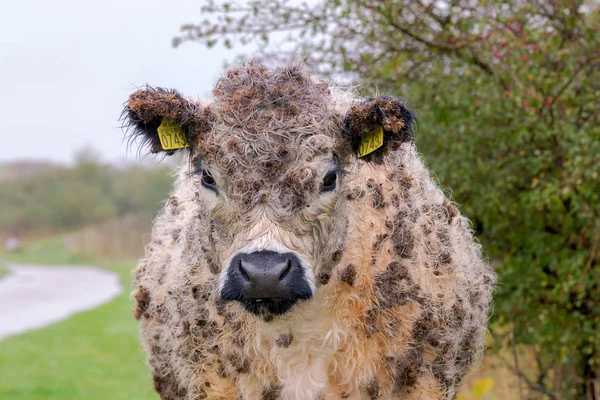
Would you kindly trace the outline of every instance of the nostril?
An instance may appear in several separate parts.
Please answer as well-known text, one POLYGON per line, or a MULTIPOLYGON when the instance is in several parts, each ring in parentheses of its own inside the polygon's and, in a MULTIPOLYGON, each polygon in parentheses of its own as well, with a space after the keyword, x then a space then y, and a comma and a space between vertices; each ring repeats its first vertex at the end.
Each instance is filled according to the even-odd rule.
POLYGON ((289 258, 286 260, 286 264, 284 269, 281 273, 279 277, 279 281, 281 281, 285 279, 287 275, 289 275, 290 272, 292 268, 292 262, 289 258))
POLYGON ((247 272, 244 268, 243 265, 242 260, 238 260, 238 269, 240 273, 240 274, 247 282, 251 282, 251 279, 247 272))

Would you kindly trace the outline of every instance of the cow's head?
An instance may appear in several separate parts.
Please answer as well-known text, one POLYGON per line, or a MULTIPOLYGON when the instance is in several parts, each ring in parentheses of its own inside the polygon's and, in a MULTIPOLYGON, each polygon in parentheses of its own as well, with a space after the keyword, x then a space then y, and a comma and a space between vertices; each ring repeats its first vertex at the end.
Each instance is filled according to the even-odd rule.
POLYGON ((349 178, 357 161, 375 164, 385 162, 386 155, 399 149, 401 144, 412 140, 415 115, 393 96, 355 100, 310 77, 301 63, 295 63, 272 70, 255 61, 246 65, 228 70, 215 86, 213 101, 204 103, 185 98, 176 91, 148 87, 133 94, 125 105, 124 122, 132 139, 139 138, 153 152, 188 151, 190 168, 189 183, 195 192, 200 220, 212 227, 198 245, 208 249, 210 261, 219 278, 218 296, 223 300, 240 302, 249 312, 259 315, 286 313, 297 301, 309 299, 328 278, 327 274, 341 257, 348 220, 346 207, 347 187, 345 180, 349 178))

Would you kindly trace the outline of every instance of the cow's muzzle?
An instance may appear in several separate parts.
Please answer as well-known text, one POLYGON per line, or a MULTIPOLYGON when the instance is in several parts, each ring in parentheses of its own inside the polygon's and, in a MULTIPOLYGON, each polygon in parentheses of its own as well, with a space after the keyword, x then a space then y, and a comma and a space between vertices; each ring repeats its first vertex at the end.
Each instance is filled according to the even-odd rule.
POLYGON ((220 294, 221 300, 238 301, 250 312, 257 315, 282 314, 288 311, 297 301, 308 299, 312 296, 312 291, 306 279, 304 269, 298 257, 291 253, 282 253, 271 251, 259 251, 250 253, 239 253, 232 258, 220 294))

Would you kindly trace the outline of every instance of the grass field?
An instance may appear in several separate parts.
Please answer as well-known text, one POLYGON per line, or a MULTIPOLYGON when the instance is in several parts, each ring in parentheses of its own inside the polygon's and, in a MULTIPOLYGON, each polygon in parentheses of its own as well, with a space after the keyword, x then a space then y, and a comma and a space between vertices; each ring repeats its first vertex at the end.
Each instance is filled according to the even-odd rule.
MULTIPOLYGON (((95 265, 118 273, 125 292, 112 301, 93 310, 75 315, 69 319, 40 330, 9 338, 0 343, 0 399, 27 400, 158 400, 158 396, 153 392, 150 374, 144 362, 145 357, 137 340, 137 325, 131 314, 132 305, 129 296, 130 277, 135 261, 108 262, 70 253, 66 250, 61 238, 26 244, 21 252, 9 255, 0 254, 0 258, 23 263, 35 263, 53 265, 95 265)), ((494 357, 487 356, 485 364, 468 376, 458 400, 480 400, 517 399, 515 378, 504 369, 495 366, 494 357)))
POLYGON ((23 400, 64 400, 71 399, 102 400, 155 400, 159 397, 153 393, 150 375, 144 363, 144 356, 137 339, 137 327, 131 313, 132 306, 129 297, 130 276, 134 261, 129 262, 107 263, 67 253, 60 239, 41 242, 26 248, 23 252, 0 258, 21 262, 52 264, 81 264, 96 265, 118 273, 125 292, 112 301, 88 312, 77 314, 69 319, 40 330, 9 338, 0 343, 0 399, 23 400))
POLYGON ((0 264, 0 279, 6 275, 9 272, 7 268, 1 263, 0 264))

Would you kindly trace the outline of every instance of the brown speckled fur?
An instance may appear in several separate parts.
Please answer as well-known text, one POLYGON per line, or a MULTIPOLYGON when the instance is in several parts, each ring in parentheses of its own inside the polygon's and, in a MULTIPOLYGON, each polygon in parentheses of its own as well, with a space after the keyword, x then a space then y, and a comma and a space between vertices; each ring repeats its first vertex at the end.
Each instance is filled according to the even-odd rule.
POLYGON ((189 160, 182 165, 170 200, 155 221, 151 241, 134 274, 135 316, 141 324, 141 340, 149 356, 156 389, 163 399, 382 399, 429 400, 453 399, 463 377, 482 352, 495 276, 483 260, 466 220, 438 188, 412 145, 413 114, 396 98, 355 99, 347 93, 311 78, 299 62, 271 70, 257 62, 229 69, 215 87, 213 100, 203 103, 185 99, 175 92, 149 88, 132 95, 125 111, 125 123, 156 150, 155 127, 157 118, 166 114, 179 119, 190 141, 189 160), (217 294, 219 274, 226 268, 226 260, 242 247, 262 236, 277 240, 306 259, 316 280, 316 294, 281 316, 254 317, 235 302, 220 302, 217 294), (354 154, 359 137, 379 123, 385 128, 385 148, 359 160, 354 154), (336 154, 344 170, 335 192, 319 195, 319 185, 336 154), (215 194, 200 186, 200 174, 189 171, 200 164, 214 176, 219 192, 215 194))

